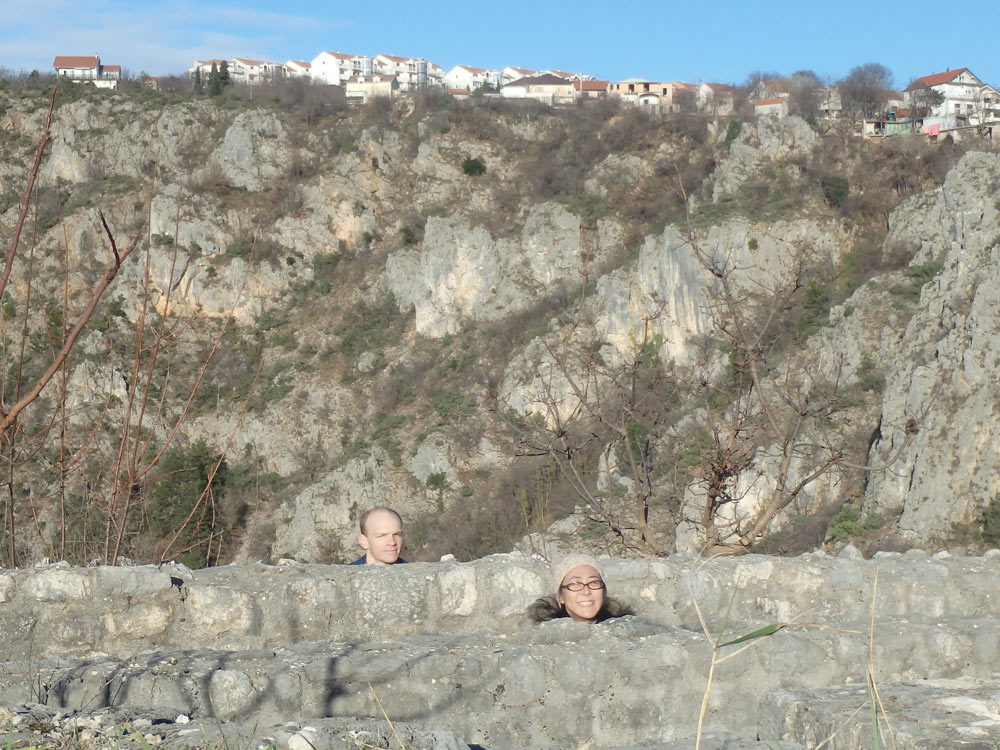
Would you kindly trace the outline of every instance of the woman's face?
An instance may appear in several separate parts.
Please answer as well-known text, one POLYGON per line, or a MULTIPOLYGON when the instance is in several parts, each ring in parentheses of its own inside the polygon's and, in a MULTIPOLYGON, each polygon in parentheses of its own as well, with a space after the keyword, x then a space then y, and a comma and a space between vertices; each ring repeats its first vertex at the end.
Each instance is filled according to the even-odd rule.
POLYGON ((605 596, 604 585, 599 573, 594 567, 587 565, 581 565, 570 570, 563 578, 557 597, 559 602, 574 621, 594 622, 603 605, 605 596), (581 590, 574 591, 574 587, 581 590))

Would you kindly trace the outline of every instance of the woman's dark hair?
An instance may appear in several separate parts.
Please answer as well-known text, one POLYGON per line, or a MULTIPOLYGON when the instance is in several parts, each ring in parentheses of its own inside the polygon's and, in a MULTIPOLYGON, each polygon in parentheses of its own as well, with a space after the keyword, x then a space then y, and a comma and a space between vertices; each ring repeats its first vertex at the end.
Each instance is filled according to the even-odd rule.
MULTIPOLYGON (((569 615, 563 606, 553 594, 538 599, 527 608, 527 616, 535 623, 540 623, 560 618, 569 617, 569 615)), ((595 618, 595 622, 602 622, 609 619, 635 614, 631 607, 612 598, 605 597, 604 603, 595 618)))

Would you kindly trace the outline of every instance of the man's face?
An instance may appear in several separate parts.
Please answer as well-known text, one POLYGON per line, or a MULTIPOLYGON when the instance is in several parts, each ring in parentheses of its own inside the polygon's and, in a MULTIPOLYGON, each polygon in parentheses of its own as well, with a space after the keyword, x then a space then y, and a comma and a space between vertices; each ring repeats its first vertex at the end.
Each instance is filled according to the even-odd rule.
POLYGON ((371 514, 368 518, 365 525, 365 531, 359 534, 358 543, 366 553, 366 560, 368 564, 375 563, 394 564, 400 556, 403 543, 401 521, 392 513, 385 511, 378 511, 371 514))

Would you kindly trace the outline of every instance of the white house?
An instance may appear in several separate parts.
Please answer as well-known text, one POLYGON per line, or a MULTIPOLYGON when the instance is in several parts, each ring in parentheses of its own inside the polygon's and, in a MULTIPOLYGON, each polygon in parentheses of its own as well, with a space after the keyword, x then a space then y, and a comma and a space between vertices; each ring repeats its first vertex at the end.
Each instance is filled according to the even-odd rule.
POLYGON ((374 64, 372 57, 348 54, 337 52, 323 51, 310 62, 310 77, 314 81, 343 87, 349 78, 359 76, 372 76, 374 64))
POLYGON ((228 70, 230 78, 233 82, 248 85, 257 85, 263 83, 269 83, 284 76, 284 68, 280 63, 242 58, 232 58, 228 63, 228 70))
POLYGON ((595 76, 583 73, 571 73, 553 69, 549 69, 540 72, 540 74, 551 74, 564 79, 570 80, 591 81, 595 80, 595 76))
POLYGON ((375 73, 371 75, 361 76, 353 76, 344 82, 345 95, 347 99, 368 102, 375 98, 392 96, 399 89, 399 84, 394 76, 375 73))
POLYGON ((505 85, 520 79, 539 75, 538 71, 511 66, 507 66, 501 70, 502 85, 505 85))
POLYGON ((474 91, 484 85, 499 89, 503 82, 501 71, 493 69, 486 69, 463 65, 456 65, 443 76, 443 85, 450 90, 463 90, 467 92, 474 91))
POLYGON ((374 59, 374 65, 373 72, 385 76, 390 75, 396 78, 401 91, 415 91, 430 87, 443 85, 444 71, 433 62, 417 58, 410 58, 378 53, 374 59))
POLYGON ((288 60, 284 65, 284 69, 287 76, 295 78, 306 77, 310 76, 311 63, 306 61, 288 60))
POLYGON ((920 106, 922 92, 929 89, 941 94, 944 100, 939 104, 930 106, 930 112, 923 118, 926 125, 930 121, 940 123, 943 128, 949 128, 979 124, 1000 119, 1000 94, 991 86, 981 81, 966 67, 916 78, 903 93, 905 103, 911 106, 920 106))
POLYGON ((186 69, 189 77, 194 78, 196 73, 200 73, 202 81, 206 82, 213 66, 215 67, 216 71, 220 70, 224 61, 228 69, 229 62, 219 59, 213 59, 209 60, 196 60, 192 66, 186 69))
POLYGON ((538 100, 550 105, 567 104, 574 102, 576 98, 576 92, 573 81, 568 80, 549 74, 523 78, 504 85, 501 89, 501 95, 506 98, 525 98, 538 100))
POLYGON ((766 98, 756 100, 754 104, 755 113, 756 117, 769 117, 782 118, 788 116, 788 106, 787 97, 778 96, 766 98))
POLYGON ((53 65, 57 76, 67 78, 76 82, 86 83, 99 88, 117 89, 121 74, 121 67, 117 65, 103 65, 98 55, 91 56, 55 56, 53 65))
POLYGON ((697 109, 702 112, 723 116, 731 115, 734 108, 734 94, 732 85, 721 83, 709 83, 705 82, 697 86, 695 95, 697 109))

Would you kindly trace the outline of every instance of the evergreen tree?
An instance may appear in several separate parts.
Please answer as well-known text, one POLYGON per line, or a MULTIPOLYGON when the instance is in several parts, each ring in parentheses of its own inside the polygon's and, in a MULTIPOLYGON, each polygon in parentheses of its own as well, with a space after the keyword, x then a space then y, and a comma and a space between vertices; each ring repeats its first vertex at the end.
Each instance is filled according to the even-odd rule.
MULTIPOLYGON (((208 80, 208 90, 210 95, 214 97, 221 95, 223 89, 223 85, 220 72, 216 64, 213 61, 208 80)), ((227 71, 227 78, 228 76, 228 69, 227 71)))
POLYGON ((219 69, 219 78, 223 87, 230 85, 232 81, 229 73, 227 61, 222 60, 219 69))
POLYGON ((204 84, 202 80, 201 71, 200 73, 200 67, 196 68, 194 78, 194 95, 199 96, 204 93, 204 84))

